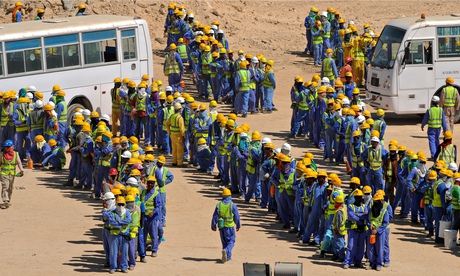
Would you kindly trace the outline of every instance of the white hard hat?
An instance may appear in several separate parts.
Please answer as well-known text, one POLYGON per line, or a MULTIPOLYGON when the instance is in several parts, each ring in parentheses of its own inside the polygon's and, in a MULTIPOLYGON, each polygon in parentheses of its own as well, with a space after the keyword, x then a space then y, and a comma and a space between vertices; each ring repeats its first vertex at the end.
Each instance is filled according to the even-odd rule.
POLYGON ((139 185, 137 179, 133 177, 129 177, 126 182, 126 185, 132 186, 136 186, 137 187, 139 185))
POLYGON ((371 138, 371 142, 375 142, 380 143, 380 139, 378 137, 374 136, 371 138))
POLYGON ((433 102, 439 102, 440 100, 441 99, 437 96, 433 96, 432 101, 433 102))
POLYGON ((147 94, 145 90, 145 88, 141 88, 143 89, 139 90, 139 94, 140 98, 144 98, 148 95, 147 94))
POLYGON ((291 145, 287 143, 285 143, 282 145, 281 152, 282 153, 286 155, 289 155, 291 151, 291 145))
POLYGON ((175 102, 177 103, 174 103, 174 110, 178 110, 182 108, 181 104, 179 102, 175 102))
POLYGON ((258 58, 254 56, 254 57, 251 58, 251 62, 254 63, 259 63, 259 62, 258 58))
POLYGON ((323 77, 322 79, 322 83, 330 83, 330 81, 328 77, 323 77))
POLYGON ((32 99, 33 99, 34 95, 30 92, 27 92, 26 95, 27 98, 32 99))
POLYGON ((177 102, 181 104, 185 103, 185 99, 182 97, 178 97, 176 100, 177 102))
POLYGON ((38 89, 34 86, 32 85, 27 87, 27 91, 34 92, 38 91, 36 90, 38 89))
POLYGON ((55 110, 52 110, 51 112, 52 116, 57 117, 57 114, 55 110))
POLYGON ((277 148, 273 151, 276 153, 281 153, 281 148, 277 148))
POLYGON ((224 34, 224 31, 221 29, 219 29, 217 33, 220 34, 224 34))
POLYGON ((329 14, 325 11, 324 10, 321 14, 321 16, 327 17, 328 15, 329 14))
POLYGON ((354 25, 354 21, 350 20, 348 24, 349 25, 354 25))
POLYGON ((458 167, 456 163, 453 162, 448 165, 448 169, 456 172, 457 170, 458 172, 458 167))
POLYGON ((170 92, 174 91, 172 90, 174 89, 170 86, 166 86, 165 91, 170 92))
POLYGON ((74 118, 77 116, 83 115, 80 113, 82 112, 75 112, 73 115, 74 118))
POLYGON ((132 157, 132 155, 130 151, 127 150, 123 152, 121 156, 123 158, 124 158, 128 159, 132 157))
POLYGON ((264 137, 262 140, 262 144, 265 144, 270 143, 273 141, 268 137, 264 137))
POLYGON ((215 25, 211 25, 211 29, 213 30, 217 30, 219 28, 215 25))
POLYGON ((210 31, 209 29, 209 34, 214 34, 214 30, 212 28, 210 31))
POLYGON ((51 101, 47 103, 47 104, 51 105, 54 110, 55 106, 55 103, 51 101))
POLYGON ((363 115, 359 115, 357 118, 357 120, 358 124, 359 124, 363 123, 366 119, 363 115))
POLYGON ((369 33, 371 37, 375 37, 375 33, 371 30, 369 33))
POLYGON ((85 108, 82 112, 83 115, 86 116, 90 116, 91 112, 90 110, 86 109, 85 108))
POLYGON ((350 100, 348 98, 344 98, 342 101, 343 105, 350 105, 350 100))
POLYGON ((100 118, 100 119, 105 121, 110 122, 110 116, 107 114, 103 114, 100 118))
POLYGON ((189 19, 190 18, 194 18, 194 14, 192 13, 191 13, 187 15, 189 19))
POLYGON ((34 105, 35 108, 39 109, 43 108, 43 101, 39 100, 37 100, 34 105))
POLYGON ((106 192, 103 196, 103 200, 111 200, 115 199, 115 197, 113 193, 111 192, 106 192))
POLYGON ((243 132, 241 133, 240 134, 240 138, 247 138, 248 136, 248 134, 244 132, 243 132))

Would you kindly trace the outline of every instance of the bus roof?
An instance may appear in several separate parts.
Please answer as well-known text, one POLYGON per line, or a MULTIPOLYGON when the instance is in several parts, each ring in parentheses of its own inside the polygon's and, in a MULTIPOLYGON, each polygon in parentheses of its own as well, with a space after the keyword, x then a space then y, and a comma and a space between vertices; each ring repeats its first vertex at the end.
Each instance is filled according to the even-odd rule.
POLYGON ((433 26, 443 26, 460 25, 460 14, 453 14, 446 16, 427 16, 424 20, 419 17, 408 17, 397 19, 392 20, 387 24, 389 25, 401 28, 406 30, 410 28, 433 26))
POLYGON ((137 25, 137 18, 125 16, 107 15, 89 15, 85 16, 79 16, 60 18, 47 19, 38 21, 29 21, 18 23, 0 24, 0 41, 24 39, 35 37, 45 36, 66 33, 72 33, 84 31, 89 31, 114 28, 120 27, 133 26, 137 25))

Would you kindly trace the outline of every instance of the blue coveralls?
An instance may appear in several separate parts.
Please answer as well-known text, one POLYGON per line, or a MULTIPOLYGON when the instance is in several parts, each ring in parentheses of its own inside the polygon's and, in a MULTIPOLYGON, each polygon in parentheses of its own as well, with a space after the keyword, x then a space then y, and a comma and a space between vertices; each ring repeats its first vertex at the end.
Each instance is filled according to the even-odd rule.
MULTIPOLYGON (((231 204, 231 211, 233 215, 233 220, 235 224, 236 228, 234 227, 226 227, 219 229, 222 247, 226 252, 227 260, 231 260, 232 256, 232 250, 235 244, 236 238, 236 232, 240 227, 240 216, 236 204, 232 203, 231 197, 226 197, 221 200, 225 204, 231 204)), ((217 226, 219 218, 218 207, 217 209, 217 205, 212 216, 211 227, 212 230, 217 230, 217 226)))
POLYGON ((435 225, 435 237, 437 243, 439 239, 439 230, 440 222, 446 214, 447 207, 446 198, 445 196, 448 189, 446 186, 445 182, 441 180, 437 180, 441 182, 437 185, 437 193, 440 195, 442 206, 443 207, 437 207, 433 206, 435 225))
MULTIPOLYGON (((439 145, 439 141, 441 130, 441 128, 434 128, 428 127, 427 133, 428 137, 428 141, 430 150, 431 158, 434 158, 438 147, 439 145)), ((422 120, 421 127, 423 128, 428 124, 429 118, 429 113, 430 109, 428 109, 424 115, 423 119, 422 120)), ((442 128, 444 131, 448 129, 448 127, 444 111, 441 110, 442 116, 441 124, 442 128)))
POLYGON ((65 154, 63 150, 63 149, 58 146, 53 146, 50 151, 43 155, 43 159, 42 162, 43 166, 47 166, 49 163, 53 169, 61 170, 63 166, 61 160, 65 160, 65 154))
POLYGON ((112 145, 113 144, 109 143, 108 144, 101 146, 96 146, 95 149, 95 154, 96 168, 95 173, 96 173, 95 177, 96 179, 94 190, 94 192, 97 199, 101 194, 102 190, 102 184, 104 180, 108 181, 109 177, 108 173, 109 175, 110 164, 106 165, 102 164, 103 160, 104 159, 109 155, 111 155, 113 151, 112 145))
POLYGON ((16 125, 15 141, 14 139, 15 145, 15 149, 19 154, 20 158, 23 160, 28 156, 30 149, 31 145, 31 141, 28 130, 27 125, 28 116, 27 112, 28 108, 27 102, 22 104, 16 104, 14 109, 13 118, 12 117, 15 127, 16 125), (19 130, 20 127, 24 128, 23 130, 19 130))
POLYGON ((237 162, 238 166, 237 172, 238 174, 238 183, 240 194, 244 196, 245 197, 247 192, 248 184, 248 177, 246 169, 248 155, 249 147, 249 142, 247 138, 245 139, 240 137, 240 140, 237 147, 234 148, 238 149, 235 152, 237 162))
POLYGON ((161 213, 161 217, 162 225, 163 227, 166 223, 166 185, 170 184, 174 180, 174 176, 171 172, 171 171, 164 167, 158 168, 160 167, 158 167, 155 172, 155 177, 156 175, 157 182, 160 188, 159 191, 159 196, 160 196, 162 200, 161 213))
POLYGON ((327 207, 328 203, 327 195, 326 190, 326 183, 322 184, 315 182, 312 187, 312 193, 311 197, 312 199, 311 206, 311 210, 309 214, 308 221, 305 226, 306 226, 304 234, 302 239, 304 243, 308 243, 310 240, 310 238, 313 234, 313 239, 316 244, 320 244, 321 240, 322 240, 324 235, 325 221, 324 212, 327 207))
POLYGON ((50 147, 46 142, 43 147, 39 150, 36 145, 37 144, 33 144, 30 151, 30 156, 35 164, 39 164, 42 163, 43 158, 51 149, 50 147))
MULTIPOLYGON (((374 268, 383 266, 384 262, 384 253, 386 230, 389 224, 390 220, 390 215, 387 210, 380 210, 385 213, 383 217, 382 224, 378 227, 376 237, 376 244, 371 245, 368 239, 367 246, 367 254, 371 267, 374 268)), ((368 224, 369 230, 370 228, 370 215, 373 210, 369 210, 369 220, 368 224)), ((370 229, 368 234, 370 235, 370 229)))
POLYGON ((79 181, 80 186, 83 186, 87 188, 91 188, 93 183, 93 172, 94 168, 93 164, 94 152, 94 143, 90 136, 87 136, 83 142, 82 146, 80 147, 81 159, 81 177, 79 181))
POLYGON ((410 157, 405 157, 399 162, 398 169, 397 184, 395 197, 392 208, 394 211, 401 202, 401 214, 404 218, 409 214, 410 208, 410 192, 407 185, 405 185, 405 180, 409 172, 413 168, 409 168, 410 162, 410 157))
POLYGON ((366 149, 365 150, 362 155, 362 158, 366 163, 369 168, 367 175, 368 175, 368 179, 367 183, 371 184, 373 192, 374 191, 376 191, 380 189, 384 190, 385 189, 385 185, 383 175, 383 165, 386 161, 388 156, 388 150, 384 149, 382 145, 378 145, 378 150, 380 150, 381 158, 382 160, 380 168, 374 170, 374 169, 370 168, 369 161, 369 155, 373 153, 369 153, 370 151, 374 152, 371 146, 366 149))
POLYGON ((261 172, 262 176, 261 191, 261 200, 260 204, 261 208, 265 208, 268 206, 270 210, 274 210, 274 209, 270 209, 271 206, 273 208, 273 204, 269 204, 272 202, 270 194, 270 186, 271 188, 270 176, 274 170, 275 162, 273 158, 264 156, 264 160, 262 161, 261 172), (267 173, 269 176, 267 179, 265 176, 267 173))
MULTIPOLYGON (((117 235, 109 234, 108 236, 109 250, 110 254, 109 259, 110 269, 113 270, 119 269, 126 270, 128 269, 128 247, 129 227, 126 227, 126 232, 121 232, 117 235)), ((126 210, 125 216, 120 216, 115 210, 111 212, 111 216, 105 216, 105 218, 108 222, 110 228, 115 229, 120 229, 128 225, 131 221, 131 216, 130 211, 126 210)))
POLYGON ((158 252, 159 246, 161 244, 161 240, 163 236, 162 210, 164 204, 159 192, 158 193, 153 200, 154 200, 154 205, 155 207, 151 216, 147 216, 145 213, 145 203, 150 197, 154 196, 155 190, 158 188, 152 188, 150 191, 146 190, 144 192, 143 201, 141 204, 141 210, 144 214, 143 219, 144 233, 143 233, 145 248, 147 247, 148 234, 150 235, 152 252, 154 253, 158 252))
POLYGON ((306 17, 304 21, 304 25, 306 29, 306 38, 307 42, 306 47, 304 51, 307 53, 311 54, 313 53, 312 38, 311 28, 314 26, 316 14, 312 12, 311 11, 307 17, 306 17))
POLYGON ((275 193, 277 204, 278 210, 278 214, 280 217, 283 224, 283 227, 288 228, 290 227, 293 218, 294 206, 294 196, 293 192, 292 187, 282 187, 281 184, 283 178, 288 185, 289 179, 292 177, 293 182, 292 183, 293 185, 295 170, 291 166, 287 173, 283 173, 278 170, 279 169, 275 170, 272 176, 272 181, 276 187, 276 195, 275 193))
MULTIPOLYGON (((420 202, 423 198, 423 193, 420 192, 420 188, 421 182, 426 181, 420 178, 417 171, 417 166, 418 165, 414 164, 412 169, 407 176, 406 181, 407 188, 410 192, 411 202, 411 222, 416 223, 420 220, 423 224, 424 216, 423 208, 420 207, 420 202)), ((417 163, 414 160, 413 163, 417 163)))
POLYGON ((250 143, 248 151, 248 155, 252 160, 254 167, 255 172, 253 173, 246 171, 248 180, 248 187, 247 192, 245 196, 245 201, 248 202, 254 195, 257 202, 260 199, 261 195, 260 171, 261 167, 262 157, 262 151, 260 142, 254 141, 250 143))
POLYGON ((65 148, 67 145, 65 134, 66 131, 68 126, 67 121, 61 120, 60 118, 62 113, 66 108, 66 104, 64 100, 60 100, 56 105, 56 106, 55 110, 57 114, 58 124, 57 140, 58 144, 59 145, 65 148))
POLYGON ((348 232, 348 238, 347 249, 344 262, 344 265, 352 266, 353 265, 357 267, 361 266, 365 251, 365 247, 367 236, 366 227, 366 223, 368 215, 368 210, 366 206, 361 204, 358 206, 351 204, 347 208, 348 220, 352 225, 348 232))

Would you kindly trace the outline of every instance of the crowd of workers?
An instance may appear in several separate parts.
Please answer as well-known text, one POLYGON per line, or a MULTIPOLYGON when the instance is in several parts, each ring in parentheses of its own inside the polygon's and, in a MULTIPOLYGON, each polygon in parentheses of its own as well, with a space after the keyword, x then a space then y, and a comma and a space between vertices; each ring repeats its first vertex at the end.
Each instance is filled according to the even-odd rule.
POLYGON ((9 208, 14 178, 23 175, 22 161, 30 168, 37 166, 60 171, 66 163, 66 153, 70 154, 69 176, 66 185, 92 191, 92 197, 103 200, 103 241, 107 266, 112 274, 118 269, 124 272, 135 268, 137 255, 143 263, 149 248, 153 257, 157 256, 166 223, 166 187, 175 178, 166 165, 166 156, 172 155, 172 166, 183 166, 185 162, 203 173, 212 174, 217 166, 216 178, 223 188, 222 199, 217 205, 211 221, 211 230, 219 230, 223 247, 222 262, 231 260, 236 234, 241 225, 238 209, 232 201, 232 195, 239 195, 247 204, 253 200, 263 208, 275 213, 285 229, 298 235, 300 243, 320 247, 320 257, 331 253, 333 259, 343 262, 344 268, 363 267, 363 258, 369 259, 369 268, 379 270, 390 264, 389 228, 397 207, 401 207, 400 218, 410 217, 413 224, 423 224, 429 238, 434 235, 436 243, 442 242, 439 231, 441 221, 452 221, 452 229, 460 230, 460 173, 456 164, 456 147, 452 144, 453 115, 459 104, 458 95, 452 78, 448 78, 439 98, 435 95, 422 123, 422 129, 427 125, 433 167, 427 167, 428 158, 424 152, 415 152, 391 139, 385 149, 385 112, 379 108, 373 117, 359 97, 361 65, 362 41, 372 46, 373 36, 367 25, 363 36, 358 36, 352 21, 346 29, 339 14, 330 9, 317 20, 318 9, 313 8, 306 20, 307 38, 323 66, 321 72, 308 81, 299 76, 295 78, 291 93, 292 104, 291 137, 307 137, 316 147, 324 149, 323 159, 338 165, 345 164, 346 171, 351 177, 349 190, 343 187, 344 177, 319 168, 311 152, 297 160, 291 153, 291 147, 287 142, 278 149, 272 141, 245 123, 239 123, 237 114, 260 111, 272 112, 274 86, 273 61, 247 55, 240 51, 238 59, 234 61, 226 39, 216 20, 209 26, 201 25, 185 7, 170 3, 165 26, 168 42, 164 72, 170 84, 163 89, 162 80, 150 81, 149 75, 143 75, 140 84, 128 79, 115 78, 112 91, 112 117, 85 109, 76 111, 68 124, 65 92, 57 85, 53 86, 51 98, 44 105, 44 95, 33 86, 1 93, 0 142, 2 146, 0 177, 2 188, 0 208, 9 208), (194 77, 199 96, 210 100, 209 104, 198 103, 184 88, 183 78, 186 64, 194 77), (234 104, 234 112, 226 116, 218 111, 218 101, 234 104), (164 155, 154 156, 154 146, 164 155), (321 27, 321 44, 316 36, 321 27), (351 46, 348 56, 345 46, 348 42, 351 46), (443 143, 438 142, 443 128, 443 143))
MULTIPOLYGON (((24 5, 21 1, 17 1, 11 11, 12 18, 12 22, 15 23, 19 23, 24 21, 27 14, 27 13, 26 9, 24 5)), ((86 12, 87 6, 85 3, 81 3, 76 6, 77 14, 76 12, 75 16, 82 16, 86 15, 86 12)), ((33 20, 43 20, 45 15, 46 7, 42 7, 44 8, 37 8, 36 10, 36 14, 33 18, 33 20)))

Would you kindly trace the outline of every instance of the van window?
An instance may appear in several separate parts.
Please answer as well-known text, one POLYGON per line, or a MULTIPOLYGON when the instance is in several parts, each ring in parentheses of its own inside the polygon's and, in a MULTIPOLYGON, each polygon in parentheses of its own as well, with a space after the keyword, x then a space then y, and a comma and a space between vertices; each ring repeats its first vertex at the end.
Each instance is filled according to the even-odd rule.
POLYGON ((117 52, 116 30, 107 30, 105 31, 88 32, 82 34, 84 51, 84 58, 85 64, 92 64, 109 62, 118 61, 117 52))
POLYGON ((410 44, 408 48, 409 50, 409 54, 404 62, 408 65, 427 64, 432 64, 432 41, 423 41, 419 40, 421 41, 411 41, 409 42, 410 44))
POLYGON ((125 30, 121 31, 122 42, 123 60, 130 60, 135 59, 137 58, 136 39, 135 30, 133 29, 128 29, 130 30, 125 30))
POLYGON ((437 27, 438 43, 438 56, 441 58, 445 58, 460 57, 460 26, 453 26, 449 27, 437 27))
POLYGON ((32 39, 16 41, 6 42, 5 46, 7 61, 8 74, 13 74, 26 72, 30 72, 42 70, 42 53, 40 39, 32 39))

